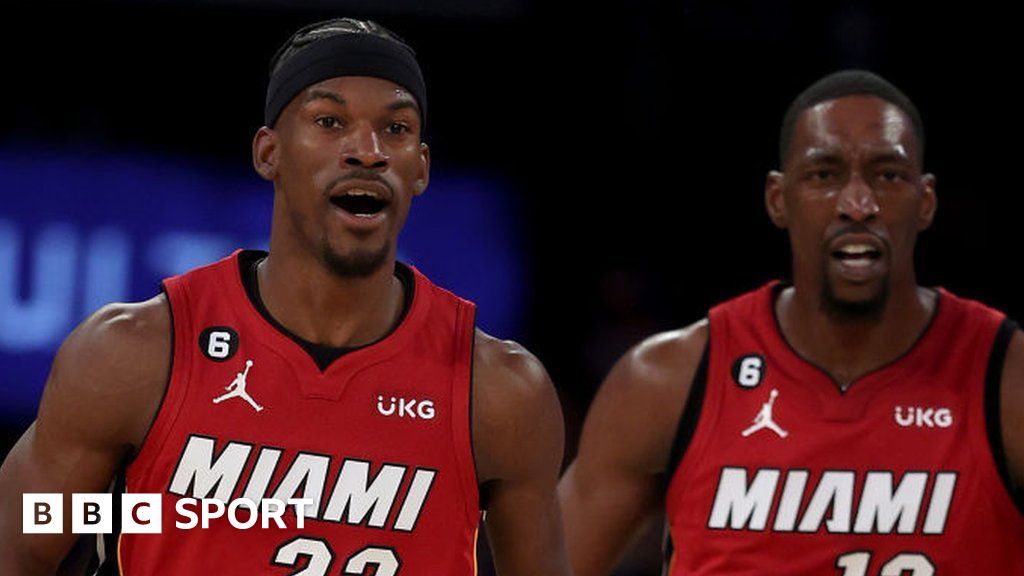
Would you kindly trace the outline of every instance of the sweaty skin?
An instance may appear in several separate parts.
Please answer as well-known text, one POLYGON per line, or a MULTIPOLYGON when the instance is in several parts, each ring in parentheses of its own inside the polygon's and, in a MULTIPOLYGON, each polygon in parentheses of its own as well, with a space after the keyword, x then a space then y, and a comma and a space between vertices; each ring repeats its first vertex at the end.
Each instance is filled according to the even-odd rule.
MULTIPOLYGON (((394 274, 395 244, 413 197, 426 189, 430 152, 420 141, 419 115, 407 92, 389 81, 363 77, 333 78, 311 86, 286 108, 274 129, 262 128, 254 139, 253 154, 256 171, 276 185, 270 255, 258 271, 259 292, 268 310, 283 326, 308 341, 334 346, 354 346, 373 342, 391 330, 401 314, 404 293, 394 274), (374 187, 389 201, 381 216, 370 224, 348 220, 329 202, 330 195, 345 186, 374 187), (341 277, 327 263, 369 261, 379 252, 385 255, 378 268, 361 277, 341 277)), ((172 324, 166 297, 161 295, 141 303, 108 305, 83 322, 65 341, 54 360, 36 420, 13 449, 0 470, 0 574, 53 575, 76 539, 66 514, 64 535, 22 535, 22 492, 64 492, 66 508, 72 493, 106 492, 115 474, 137 454, 158 411, 170 370, 172 324)), ((486 519, 497 569, 503 576, 569 573, 555 491, 563 443, 562 419, 555 391, 540 362, 515 343, 497 340, 477 330, 474 349, 472 422, 475 463, 480 484, 491 505, 486 519)))
MULTIPOLYGON (((802 356, 828 373, 840 388, 855 386, 858 378, 906 353, 927 325, 936 305, 934 292, 917 286, 913 266, 915 236, 930 225, 936 208, 934 176, 922 173, 917 146, 909 120, 898 108, 873 96, 850 96, 827 101, 804 111, 797 123, 784 171, 768 174, 765 197, 769 218, 790 234, 794 286, 783 291, 775 304, 783 335, 802 356), (881 257, 866 268, 845 266, 832 253, 846 243, 866 243, 878 248, 881 257), (868 304, 888 293, 878 315, 859 318, 831 313, 822 298, 826 283, 839 304, 868 304)), ((671 447, 709 333, 705 320, 684 329, 653 336, 627 353, 611 371, 593 402, 585 422, 578 455, 559 485, 571 564, 577 576, 609 575, 647 519, 662 511, 671 447)), ((1018 331, 1011 341, 1001 381, 1001 425, 1007 461, 1018 491, 1024 484, 1024 334, 1018 331)))

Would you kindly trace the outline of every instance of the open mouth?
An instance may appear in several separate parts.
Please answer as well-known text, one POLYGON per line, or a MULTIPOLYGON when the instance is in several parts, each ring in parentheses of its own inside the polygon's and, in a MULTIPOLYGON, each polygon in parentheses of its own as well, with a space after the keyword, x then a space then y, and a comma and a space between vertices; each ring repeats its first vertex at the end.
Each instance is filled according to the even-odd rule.
POLYGON ((850 244, 833 251, 831 255, 845 264, 853 266, 867 266, 881 258, 882 254, 879 250, 872 246, 865 244, 850 244))
POLYGON ((344 194, 332 197, 330 200, 332 204, 345 211, 355 216, 360 217, 369 218, 374 216, 386 208, 387 202, 374 194, 358 190, 353 190, 344 194))

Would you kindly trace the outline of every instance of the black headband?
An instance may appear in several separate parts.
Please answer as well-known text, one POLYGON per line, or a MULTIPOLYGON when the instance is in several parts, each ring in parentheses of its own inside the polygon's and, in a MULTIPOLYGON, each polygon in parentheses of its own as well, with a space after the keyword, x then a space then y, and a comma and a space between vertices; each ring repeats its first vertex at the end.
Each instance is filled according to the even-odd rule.
POLYGON ((271 75, 265 105, 265 125, 272 127, 287 104, 305 88, 320 81, 339 76, 370 76, 392 81, 410 92, 419 106, 421 119, 425 125, 426 111, 426 97, 425 84, 422 73, 411 49, 395 41, 367 34, 345 33, 315 41, 294 54, 271 75))

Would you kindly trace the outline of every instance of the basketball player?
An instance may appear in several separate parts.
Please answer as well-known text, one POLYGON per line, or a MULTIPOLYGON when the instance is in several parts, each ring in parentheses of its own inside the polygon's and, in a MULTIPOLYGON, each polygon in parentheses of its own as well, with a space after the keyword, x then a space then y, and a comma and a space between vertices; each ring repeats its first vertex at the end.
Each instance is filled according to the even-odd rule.
POLYGON ((427 187, 430 156, 422 137, 427 104, 422 76, 411 48, 374 22, 341 19, 316 24, 298 31, 274 57, 263 126, 254 136, 253 160, 256 171, 275 186, 270 253, 245 251, 165 282, 163 294, 142 303, 108 305, 68 336, 55 360, 37 418, 4 463, 0 480, 0 574, 53 574, 75 538, 68 525, 62 535, 22 535, 22 493, 64 493, 68 520, 71 493, 104 492, 120 474, 128 492, 162 493, 163 534, 128 534, 102 542, 103 574, 149 574, 474 575, 477 528, 484 508, 496 567, 502 575, 569 574, 555 490, 564 434, 557 398, 542 365, 519 345, 494 339, 475 328, 473 305, 435 286, 416 270, 396 261, 396 241, 412 202, 427 187), (284 515, 285 528, 239 530, 216 518, 207 529, 177 530, 175 504, 181 498, 310 500, 301 530, 294 512, 284 515))
POLYGON ((1024 336, 1003 314, 945 291, 917 285, 913 257, 916 236, 931 224, 936 208, 935 177, 923 172, 924 140, 922 124, 915 106, 893 85, 869 72, 847 71, 825 77, 798 96, 785 116, 780 141, 781 171, 768 174, 764 201, 771 221, 790 235, 793 284, 774 282, 713 308, 706 319, 680 330, 653 336, 626 354, 612 371, 594 401, 583 430, 579 454, 559 485, 571 561, 577 576, 608 574, 646 519, 663 507, 667 513, 666 574, 905 576, 1024 573, 1024 336))

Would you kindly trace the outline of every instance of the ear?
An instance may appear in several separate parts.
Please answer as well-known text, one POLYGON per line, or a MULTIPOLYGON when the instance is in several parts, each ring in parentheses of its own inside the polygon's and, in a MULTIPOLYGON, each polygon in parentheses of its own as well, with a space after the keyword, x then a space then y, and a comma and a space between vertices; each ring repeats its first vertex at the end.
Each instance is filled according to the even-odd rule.
POLYGON ((418 196, 424 192, 429 184, 430 162, 430 151, 429 146, 425 143, 420 143, 420 171, 414 183, 414 195, 418 196))
POLYGON ((257 173, 265 180, 273 180, 277 175, 278 157, 279 145, 278 135, 273 129, 263 126, 256 133, 253 140, 252 149, 252 158, 254 167, 257 173))
POLYGON ((935 190, 936 186, 936 178, 933 174, 929 173, 922 176, 920 182, 922 196, 918 216, 918 231, 922 231, 929 228, 933 221, 937 207, 937 199, 935 190))
POLYGON ((765 191, 765 204, 768 215, 773 224, 779 228, 784 229, 788 227, 788 219, 786 211, 786 207, 783 195, 783 189, 784 173, 774 170, 769 172, 766 178, 765 191))

